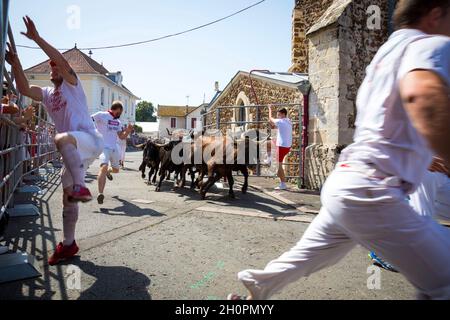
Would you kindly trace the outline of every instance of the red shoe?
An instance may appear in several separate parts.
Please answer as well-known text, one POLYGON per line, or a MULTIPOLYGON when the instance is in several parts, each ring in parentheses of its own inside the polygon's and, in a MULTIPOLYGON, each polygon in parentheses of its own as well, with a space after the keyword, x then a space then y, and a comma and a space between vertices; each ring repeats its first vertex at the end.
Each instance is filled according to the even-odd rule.
POLYGON ((73 188, 72 194, 69 196, 68 200, 71 202, 81 202, 85 203, 91 201, 93 198, 91 192, 85 187, 77 185, 76 184, 73 188))
POLYGON ((64 246, 63 243, 59 243, 54 253, 48 260, 49 265, 52 266, 56 265, 60 262, 69 259, 73 257, 79 252, 79 248, 76 243, 75 240, 71 246, 64 246))

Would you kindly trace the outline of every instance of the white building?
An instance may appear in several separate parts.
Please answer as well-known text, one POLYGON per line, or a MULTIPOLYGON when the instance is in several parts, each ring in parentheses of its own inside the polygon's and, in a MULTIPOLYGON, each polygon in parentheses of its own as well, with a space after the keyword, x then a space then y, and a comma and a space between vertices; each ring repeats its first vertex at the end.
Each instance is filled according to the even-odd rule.
POLYGON ((159 133, 160 138, 165 138, 169 136, 167 130, 171 132, 178 129, 183 129, 190 130, 201 131, 203 126, 202 121, 202 112, 208 106, 204 104, 197 107, 187 106, 174 106, 158 105, 159 133))
MULTIPOLYGON (((63 55, 77 74, 80 79, 87 98, 88 106, 90 114, 108 110, 114 100, 118 100, 122 102, 124 106, 124 111, 121 119, 123 123, 134 123, 136 119, 136 101, 141 100, 123 85, 123 77, 121 72, 110 72, 103 66, 76 48, 74 48, 63 53, 63 55)), ((30 84, 43 87, 52 86, 49 75, 51 71, 48 60, 24 71, 30 83, 30 84)))

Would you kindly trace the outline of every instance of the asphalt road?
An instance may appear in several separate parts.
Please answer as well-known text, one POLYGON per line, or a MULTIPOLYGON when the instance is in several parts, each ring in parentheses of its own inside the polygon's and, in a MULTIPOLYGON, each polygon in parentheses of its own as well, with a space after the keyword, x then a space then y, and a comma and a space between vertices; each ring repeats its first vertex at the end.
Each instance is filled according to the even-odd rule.
MULTIPOLYGON (((25 251, 35 256, 43 276, 38 279, 0 285, 0 299, 196 299, 213 300, 224 299, 229 292, 246 294, 236 277, 237 272, 249 268, 261 268, 295 244, 307 228, 314 215, 300 214, 292 208, 265 194, 252 190, 247 196, 236 191, 237 199, 233 200, 227 197, 227 190, 215 189, 206 201, 201 201, 198 194, 188 189, 172 191, 173 182, 165 183, 161 193, 156 193, 153 186, 146 185, 137 170, 142 154, 130 152, 127 156, 126 169, 107 184, 105 203, 101 207, 94 201, 82 206, 77 232, 77 238, 81 250, 79 256, 66 264, 56 267, 49 267, 45 262, 61 237, 62 227, 61 200, 62 196, 57 173, 49 175, 49 181, 40 183, 45 192, 30 199, 41 207, 41 216, 37 218, 22 218, 13 220, 7 234, 9 249, 25 251), (79 288, 71 273, 75 270, 75 275, 80 275, 79 288), (295 215, 296 221, 285 220, 295 215)), ((337 265, 294 283, 273 298, 276 299, 414 299, 414 290, 401 275, 380 271, 380 288, 369 289, 367 283, 370 276, 368 269, 371 265, 365 249, 358 247, 337 265)), ((95 176, 98 162, 89 169, 88 181, 91 192, 96 190, 95 176)))

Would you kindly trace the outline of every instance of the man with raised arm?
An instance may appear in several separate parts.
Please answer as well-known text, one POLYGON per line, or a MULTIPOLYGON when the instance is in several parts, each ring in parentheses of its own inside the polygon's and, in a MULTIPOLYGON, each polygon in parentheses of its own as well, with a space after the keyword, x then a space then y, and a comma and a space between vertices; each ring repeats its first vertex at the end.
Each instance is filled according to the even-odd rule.
POLYGON ((89 114, 86 98, 80 80, 62 54, 43 39, 39 34, 33 21, 28 17, 23 18, 27 31, 21 33, 37 44, 46 54, 50 59, 49 63, 51 68, 50 76, 53 87, 42 88, 30 85, 25 75, 17 54, 9 43, 6 55, 6 60, 11 66, 16 78, 17 88, 21 94, 43 103, 55 124, 57 134, 55 138, 55 143, 63 158, 64 166, 62 174, 62 183, 64 191, 63 202, 63 228, 64 238, 48 261, 50 265, 55 265, 62 261, 70 258, 77 254, 79 250, 75 240, 75 229, 79 213, 78 203, 92 201, 92 195, 85 185, 85 177, 88 166, 101 154, 103 147, 103 139, 96 129, 89 114))

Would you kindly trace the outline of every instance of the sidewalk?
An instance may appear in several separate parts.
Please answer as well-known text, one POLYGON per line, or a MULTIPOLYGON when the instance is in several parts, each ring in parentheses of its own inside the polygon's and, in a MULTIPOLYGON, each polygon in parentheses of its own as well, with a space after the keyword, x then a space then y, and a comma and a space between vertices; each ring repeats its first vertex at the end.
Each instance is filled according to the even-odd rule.
MULTIPOLYGON (((271 178, 253 177, 249 177, 249 188, 252 188, 262 192, 294 208, 303 213, 318 214, 321 207, 320 196, 320 192, 308 190, 299 189, 296 185, 288 183, 288 190, 282 191, 274 190, 278 185, 276 180, 271 178)), ((243 184, 243 177, 236 177, 236 182, 243 184)))

